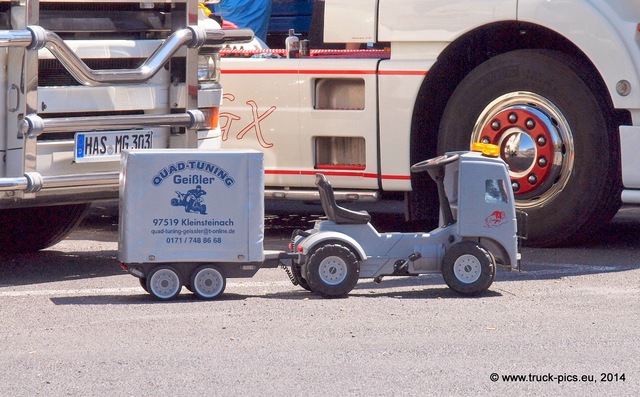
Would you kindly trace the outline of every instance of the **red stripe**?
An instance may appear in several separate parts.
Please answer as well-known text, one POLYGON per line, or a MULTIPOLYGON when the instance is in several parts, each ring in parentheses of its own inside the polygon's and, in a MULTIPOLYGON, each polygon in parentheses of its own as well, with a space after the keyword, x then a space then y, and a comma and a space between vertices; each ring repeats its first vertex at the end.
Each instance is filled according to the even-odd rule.
MULTIPOLYGON (((220 71, 223 74, 236 74, 240 75, 249 74, 276 75, 288 74, 295 75, 376 75, 376 70, 266 70, 262 69, 254 70, 234 70, 224 69, 220 71)), ((425 71, 405 71, 398 70, 394 71, 378 71, 377 75, 396 75, 401 76, 403 75, 426 76, 427 72, 425 71)))
POLYGON ((366 75, 372 75, 377 73, 373 70, 292 70, 266 70, 262 69, 254 70, 236 70, 222 69, 221 72, 223 74, 290 74, 294 75, 305 74, 311 74, 315 75, 320 74, 334 74, 338 75, 343 74, 366 75))
POLYGON ((426 76, 427 72, 425 71, 416 71, 408 70, 410 71, 396 70, 385 70, 377 72, 380 75, 419 75, 426 76))
POLYGON ((376 70, 299 70, 299 74, 315 74, 313 75, 320 74, 362 74, 371 75, 376 74, 376 70))
MULTIPOLYGON (((361 172, 339 171, 315 170, 271 170, 267 169, 264 171, 266 175, 289 175, 312 176, 319 172, 320 172, 328 176, 353 177, 358 177, 372 179, 377 179, 379 174, 361 172)), ((380 176, 384 180, 411 180, 411 177, 407 175, 383 175, 380 176)))
POLYGON ((237 70, 221 69, 221 74, 298 74, 298 70, 266 70, 262 69, 258 70, 237 70))

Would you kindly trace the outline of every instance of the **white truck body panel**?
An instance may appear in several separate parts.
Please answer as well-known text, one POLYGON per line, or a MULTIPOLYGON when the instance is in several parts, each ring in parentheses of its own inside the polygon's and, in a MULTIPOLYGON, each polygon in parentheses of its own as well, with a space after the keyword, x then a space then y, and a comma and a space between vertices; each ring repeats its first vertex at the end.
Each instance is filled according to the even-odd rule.
MULTIPOLYGON (((380 0, 379 4, 378 39, 382 41, 397 42, 420 42, 424 41, 439 42, 451 42, 458 37, 478 26, 502 20, 512 20, 516 18, 516 9, 518 2, 514 0, 465 0, 451 1, 429 0, 390 1, 380 0)), ((335 3, 330 0, 327 4, 335 3)))
POLYGON ((640 16, 640 4, 637 0, 627 1, 622 0, 604 1, 579 1, 551 2, 536 0, 520 0, 518 4, 518 20, 542 25, 560 33, 584 52, 602 75, 616 107, 630 109, 640 109, 640 49, 637 41, 640 16), (616 94, 616 85, 621 80, 628 80, 633 88, 630 95, 624 96, 616 94), (573 18, 563 18, 569 14, 573 18))

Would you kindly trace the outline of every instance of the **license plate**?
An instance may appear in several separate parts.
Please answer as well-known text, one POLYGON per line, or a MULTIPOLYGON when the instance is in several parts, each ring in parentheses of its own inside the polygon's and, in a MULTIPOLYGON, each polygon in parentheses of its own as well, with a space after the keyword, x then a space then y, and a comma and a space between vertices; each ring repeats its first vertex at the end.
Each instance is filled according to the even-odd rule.
POLYGON ((153 132, 149 130, 141 130, 139 131, 120 131, 98 132, 83 132, 75 134, 75 151, 74 158, 76 162, 84 162, 107 161, 119 160, 122 151, 128 149, 150 149, 153 145, 153 132))

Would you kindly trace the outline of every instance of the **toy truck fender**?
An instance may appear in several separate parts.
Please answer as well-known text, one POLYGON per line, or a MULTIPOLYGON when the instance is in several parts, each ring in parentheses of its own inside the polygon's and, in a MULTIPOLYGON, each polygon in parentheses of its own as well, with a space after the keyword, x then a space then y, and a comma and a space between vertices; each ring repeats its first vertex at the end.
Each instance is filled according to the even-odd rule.
POLYGON ((359 260, 363 260, 367 258, 367 255, 361 245, 353 238, 343 233, 334 231, 323 231, 321 232, 315 233, 304 239, 298 246, 301 254, 304 256, 308 255, 315 250, 316 247, 327 244, 338 243, 348 246, 357 255, 359 260))

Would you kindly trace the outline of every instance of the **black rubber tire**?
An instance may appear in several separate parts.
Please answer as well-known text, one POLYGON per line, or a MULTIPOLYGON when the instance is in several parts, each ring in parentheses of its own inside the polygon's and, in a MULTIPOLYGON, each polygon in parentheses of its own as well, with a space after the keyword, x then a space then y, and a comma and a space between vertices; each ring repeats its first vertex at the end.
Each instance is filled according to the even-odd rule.
POLYGON ((326 297, 342 297, 347 295, 355 286, 359 278, 359 261, 353 252, 348 248, 339 244, 329 244, 318 247, 310 256, 303 270, 305 273, 304 277, 312 291, 326 297))
POLYGON ((15 253, 34 252, 52 246, 66 237, 82 220, 90 208, 90 204, 77 204, 73 205, 67 205, 40 207, 8 209, 0 210, 0 226, 2 230, 0 237, 0 253, 15 253))
POLYGON ((446 251, 442 264, 442 275, 447 285, 456 292, 463 295, 476 295, 485 292, 492 285, 496 272, 496 267, 489 252, 479 244, 472 242, 461 242, 454 245, 446 251))
POLYGON ((291 271, 293 279, 299 286, 308 291, 312 291, 312 290, 307 281, 302 275, 301 265, 294 263, 291 267, 291 271))
POLYGON ((619 165, 619 144, 607 97, 595 88, 601 86, 596 77, 587 74, 585 66, 577 59, 551 50, 517 50, 491 58, 470 72, 458 86, 448 102, 441 121, 438 140, 438 153, 455 150, 469 150, 472 131, 483 110, 496 99, 509 93, 528 92, 536 94, 551 102, 564 116, 572 136, 574 157, 572 168, 566 172, 566 185, 555 195, 543 203, 534 197, 516 196, 516 206, 528 213, 528 236, 524 244, 543 247, 557 246, 579 242, 591 237, 614 216, 621 204, 620 196, 622 187, 619 165))

